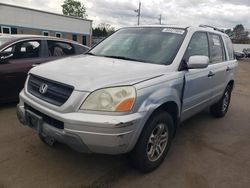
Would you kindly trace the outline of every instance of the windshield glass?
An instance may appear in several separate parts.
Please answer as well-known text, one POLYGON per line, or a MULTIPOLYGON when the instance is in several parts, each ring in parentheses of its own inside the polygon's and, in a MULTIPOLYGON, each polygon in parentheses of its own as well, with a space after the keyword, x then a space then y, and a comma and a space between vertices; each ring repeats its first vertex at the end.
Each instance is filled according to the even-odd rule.
POLYGON ((128 28, 122 29, 118 31, 106 39, 91 50, 88 54, 99 56, 103 56, 130 60, 146 62, 146 63, 163 64, 167 65, 171 64, 179 49, 182 42, 184 38, 185 30, 180 29, 168 28, 148 28, 128 28))
POLYGON ((0 46, 1 46, 5 43, 11 40, 11 38, 5 37, 0 37, 0 46))

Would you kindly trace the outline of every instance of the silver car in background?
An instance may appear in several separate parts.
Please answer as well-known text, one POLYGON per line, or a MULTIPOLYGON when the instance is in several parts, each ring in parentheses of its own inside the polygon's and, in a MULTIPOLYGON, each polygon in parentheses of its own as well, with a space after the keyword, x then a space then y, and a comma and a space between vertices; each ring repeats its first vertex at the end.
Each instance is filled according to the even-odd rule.
POLYGON ((215 28, 207 26, 160 26, 127 27, 119 30, 92 49, 87 54, 63 59, 33 68, 29 73, 24 89, 20 94, 20 101, 17 108, 17 114, 20 122, 34 129, 45 143, 53 145, 55 141, 64 143, 78 151, 92 153, 117 154, 128 153, 132 164, 138 169, 145 172, 152 171, 162 163, 168 151, 178 126, 181 122, 208 107, 213 115, 217 117, 223 117, 228 110, 232 90, 234 86, 234 72, 237 62, 234 58, 232 44, 228 36, 215 28))

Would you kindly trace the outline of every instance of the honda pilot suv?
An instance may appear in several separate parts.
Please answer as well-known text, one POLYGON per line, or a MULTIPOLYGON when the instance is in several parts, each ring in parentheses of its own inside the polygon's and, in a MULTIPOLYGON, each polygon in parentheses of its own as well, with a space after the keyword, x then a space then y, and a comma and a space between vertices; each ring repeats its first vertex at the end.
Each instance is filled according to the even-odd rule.
POLYGON ((78 151, 88 153, 121 154, 127 153, 133 164, 137 169, 146 172, 152 171, 162 163, 169 149, 177 128, 180 123, 206 108, 210 107, 211 114, 217 117, 222 117, 227 113, 234 84, 234 73, 237 62, 234 57, 233 47, 229 37, 218 29, 208 26, 160 26, 127 27, 119 30, 93 48, 85 55, 76 56, 54 61, 48 64, 38 66, 30 70, 24 89, 20 94, 20 101, 17 107, 17 114, 21 123, 35 130, 42 140, 52 146, 56 141, 64 143, 78 151))

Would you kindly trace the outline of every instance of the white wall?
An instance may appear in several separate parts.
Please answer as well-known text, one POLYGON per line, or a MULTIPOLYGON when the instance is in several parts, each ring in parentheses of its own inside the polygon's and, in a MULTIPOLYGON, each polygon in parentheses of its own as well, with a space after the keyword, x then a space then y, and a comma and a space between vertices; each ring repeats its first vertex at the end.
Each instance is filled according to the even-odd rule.
POLYGON ((63 32, 78 33, 89 35, 91 35, 92 29, 92 22, 88 20, 77 19, 48 13, 44 12, 34 11, 36 10, 25 9, 17 7, 5 5, 0 3, 0 25, 20 26, 24 27, 40 29, 45 30, 59 31, 63 32))

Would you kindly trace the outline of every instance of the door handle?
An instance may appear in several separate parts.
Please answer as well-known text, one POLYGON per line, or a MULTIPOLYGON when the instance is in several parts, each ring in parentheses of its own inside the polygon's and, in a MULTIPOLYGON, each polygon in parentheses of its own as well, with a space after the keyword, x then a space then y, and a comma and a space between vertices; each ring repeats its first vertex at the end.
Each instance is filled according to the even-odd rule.
POLYGON ((212 77, 216 74, 211 71, 209 71, 208 77, 212 77))
POLYGON ((228 65, 226 71, 228 72, 232 70, 228 65))

